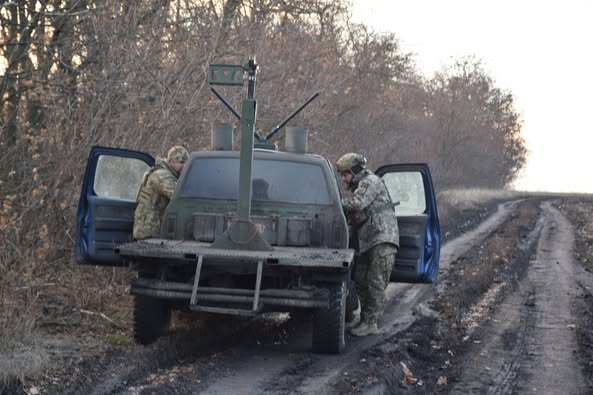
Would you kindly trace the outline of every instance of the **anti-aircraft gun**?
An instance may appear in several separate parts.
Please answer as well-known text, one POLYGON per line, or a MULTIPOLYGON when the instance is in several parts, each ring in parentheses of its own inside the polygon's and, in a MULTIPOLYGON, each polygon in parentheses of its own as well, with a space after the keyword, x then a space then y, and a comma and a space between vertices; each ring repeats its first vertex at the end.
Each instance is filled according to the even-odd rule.
MULTIPOLYGON (((243 86, 243 78, 247 76, 247 95, 243 100, 240 114, 213 86, 212 91, 241 122, 241 151, 217 150, 192 153, 179 179, 177 188, 163 218, 160 238, 123 244, 116 248, 116 253, 139 273, 130 290, 135 296, 134 333, 137 340, 145 344, 154 341, 168 326, 171 308, 181 308, 199 312, 251 316, 267 311, 294 311, 298 309, 310 309, 313 313, 313 347, 316 351, 338 353, 345 347, 344 334, 347 284, 354 252, 347 248, 348 232, 340 201, 339 191, 331 165, 321 156, 305 153, 306 139, 301 128, 290 128, 287 139, 290 152, 278 152, 270 142, 271 138, 307 105, 317 97, 317 92, 264 137, 255 131, 257 105, 254 97, 257 71, 255 59, 242 66, 212 65, 209 70, 209 85, 243 86)), ((217 126, 213 130, 228 134, 229 128, 217 126)))
MULTIPOLYGON (((211 65, 209 71, 209 85, 243 85, 243 81, 236 79, 246 73, 248 77, 248 84, 247 97, 243 100, 241 115, 237 112, 227 100, 212 86, 211 90, 221 101, 241 122, 241 136, 239 190, 239 199, 237 212, 238 218, 224 234, 223 237, 217 238, 211 248, 225 249, 262 250, 272 251, 272 247, 261 235, 261 228, 250 220, 252 188, 252 173, 254 142, 254 137, 258 139, 256 146, 262 148, 275 150, 275 146, 270 143, 272 137, 320 94, 316 93, 274 128, 267 135, 262 136, 255 130, 256 116, 256 101, 254 97, 257 67, 254 57, 248 63, 242 66, 218 65, 211 65)), ((290 136, 296 139, 300 136, 290 136)))

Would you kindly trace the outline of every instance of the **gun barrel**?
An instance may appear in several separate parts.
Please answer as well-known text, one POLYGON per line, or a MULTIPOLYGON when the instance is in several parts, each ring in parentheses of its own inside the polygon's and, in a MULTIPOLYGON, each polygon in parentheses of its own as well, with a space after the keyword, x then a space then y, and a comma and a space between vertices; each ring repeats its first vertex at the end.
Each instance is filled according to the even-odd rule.
MULTIPOLYGON (((210 87, 211 90, 220 101, 229 109, 238 120, 241 120, 241 116, 239 112, 232 107, 232 106, 221 93, 217 91, 214 87, 210 87)), ((260 139, 260 136, 258 132, 254 132, 254 136, 258 139, 260 139)))
POLYGON ((319 96, 319 92, 316 92, 310 97, 299 107, 284 120, 273 129, 264 138, 264 140, 268 140, 272 137, 284 126, 310 103, 319 96))

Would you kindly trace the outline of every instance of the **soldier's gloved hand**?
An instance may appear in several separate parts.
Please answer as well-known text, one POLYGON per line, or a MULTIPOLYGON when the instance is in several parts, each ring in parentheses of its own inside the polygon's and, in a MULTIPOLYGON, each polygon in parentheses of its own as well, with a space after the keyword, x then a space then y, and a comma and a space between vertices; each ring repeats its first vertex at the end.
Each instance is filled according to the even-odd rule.
POLYGON ((366 214, 363 211, 359 210, 350 210, 349 212, 348 219, 349 224, 351 224, 355 229, 359 227, 365 223, 368 218, 366 214))

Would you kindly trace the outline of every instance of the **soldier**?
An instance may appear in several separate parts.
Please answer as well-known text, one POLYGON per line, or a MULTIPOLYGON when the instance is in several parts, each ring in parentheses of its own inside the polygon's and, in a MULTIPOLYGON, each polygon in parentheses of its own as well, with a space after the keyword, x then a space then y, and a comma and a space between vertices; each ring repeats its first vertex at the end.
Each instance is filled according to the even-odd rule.
POLYGON ((351 230, 355 233, 359 244, 359 252, 354 269, 354 280, 361 307, 361 319, 359 324, 350 331, 354 336, 365 336, 379 333, 377 322, 383 313, 385 292, 395 260, 395 255, 399 246, 399 236, 397 220, 389 193, 382 180, 372 172, 366 168, 366 158, 362 155, 354 153, 349 153, 344 155, 337 161, 336 166, 341 175, 342 182, 353 194, 342 199, 342 204, 346 212, 351 230))
POLYGON ((160 236, 160 228, 162 217, 175 189, 179 175, 189 157, 188 151, 180 145, 176 145, 169 149, 166 160, 162 158, 157 157, 155 165, 144 175, 137 196, 137 205, 134 217, 133 238, 137 240, 142 239, 160 236))

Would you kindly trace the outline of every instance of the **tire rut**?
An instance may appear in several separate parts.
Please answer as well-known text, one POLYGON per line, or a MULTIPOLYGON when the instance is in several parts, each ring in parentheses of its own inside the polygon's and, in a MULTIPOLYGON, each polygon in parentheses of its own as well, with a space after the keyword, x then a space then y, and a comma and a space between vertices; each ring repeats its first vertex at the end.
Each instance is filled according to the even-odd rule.
POLYGON ((450 392, 500 394, 533 392, 578 394, 587 392, 583 376, 574 356, 578 348, 574 331, 575 318, 571 314, 571 306, 577 294, 574 285, 577 281, 571 248, 573 240, 572 228, 567 219, 547 201, 541 204, 542 213, 538 223, 541 230, 534 259, 530 260, 527 273, 515 290, 498 306, 490 324, 481 331, 480 338, 486 340, 469 350, 469 361, 457 384, 450 392))
POLYGON ((585 383, 574 355, 578 347, 574 330, 576 319, 571 313, 571 306, 577 294, 575 290, 574 263, 572 259, 573 234, 571 223, 547 201, 542 205, 547 218, 538 247, 536 263, 530 266, 528 278, 535 288, 535 306, 536 322, 533 336, 529 337, 527 362, 521 365, 520 370, 524 379, 519 381, 517 391, 543 391, 549 393, 585 393, 585 383))
MULTIPOLYGON (((492 395, 507 394, 511 392, 516 380, 518 370, 527 351, 528 345, 527 339, 531 334, 533 330, 535 321, 535 315, 533 309, 524 309, 520 311, 520 323, 516 336, 510 333, 506 336, 503 335, 503 341, 505 337, 517 337, 517 341, 513 345, 507 357, 508 362, 503 365, 493 381, 496 384, 489 388, 487 393, 492 395)), ((522 297, 515 297, 510 306, 502 306, 501 309, 518 307, 522 304, 530 305, 534 296, 533 289, 528 294, 526 304, 522 297)))

